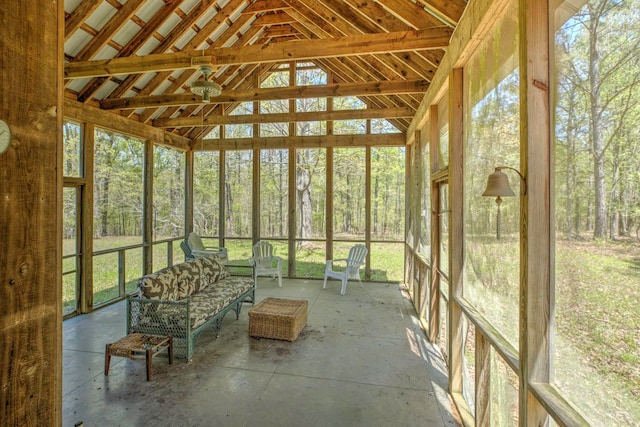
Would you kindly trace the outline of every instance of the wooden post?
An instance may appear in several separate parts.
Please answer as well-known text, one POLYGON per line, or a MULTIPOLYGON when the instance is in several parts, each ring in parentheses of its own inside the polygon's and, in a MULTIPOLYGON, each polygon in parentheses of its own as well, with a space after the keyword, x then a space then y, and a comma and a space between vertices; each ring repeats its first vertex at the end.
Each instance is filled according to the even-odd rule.
POLYGON ((63 2, 25 0, 2 3, 2 24, 0 28, 0 49, 3 63, 0 72, 0 119, 8 124, 12 133, 11 145, 0 157, 0 277, 0 378, 0 423, 7 426, 62 425, 62 196, 62 126, 64 17, 63 2), (28 54, 18 53, 13 49, 28 49, 28 54))
POLYGON ((194 200, 193 196, 194 192, 194 153, 191 149, 185 152, 185 229, 185 235, 187 235, 194 230, 194 218, 193 216, 194 200))
MULTIPOLYGON (((421 138, 421 130, 415 130, 415 140, 413 146, 413 152, 414 164, 412 174, 412 186, 413 198, 411 196, 414 221, 414 254, 418 254, 421 229, 420 213, 421 209, 420 203, 422 191, 422 175, 423 171, 422 164, 422 147, 420 142, 421 138)), ((416 277, 415 271, 412 280, 416 277)), ((415 269, 418 269, 417 264, 415 269)))
MULTIPOLYGON (((219 208, 218 229, 220 246, 224 247, 226 232, 225 222, 226 212, 226 207, 225 203, 226 197, 226 188, 225 184, 226 176, 226 154, 225 150, 219 150, 219 180, 218 184, 219 188, 218 195, 219 193, 219 208)), ((220 132, 222 137, 224 132, 224 126, 221 126, 220 132)))
POLYGON ((154 181, 153 177, 154 173, 154 145, 152 140, 146 140, 144 143, 144 172, 143 215, 143 274, 151 273, 153 269, 153 249, 152 245, 153 239, 153 193, 154 181))
POLYGON ((476 329, 475 340, 475 427, 491 427, 490 394, 490 358, 491 350, 489 342, 477 327, 476 329))
POLYGON ((252 164, 253 168, 252 193, 252 244, 256 243, 261 239, 260 222, 260 199, 260 168, 260 154, 261 150, 257 148, 252 150, 253 156, 253 160, 252 164))
POLYGON ((521 426, 544 425, 547 421, 546 411, 529 390, 529 382, 549 383, 550 377, 550 367, 552 352, 551 316, 553 312, 553 293, 551 287, 552 252, 551 205, 552 156, 550 86, 550 63, 549 5, 547 1, 519 0, 520 51, 520 83, 521 171, 526 180, 526 196, 521 193, 520 238, 520 329, 519 341, 520 363, 520 409, 519 418, 521 426))
MULTIPOLYGON (((431 266, 430 303, 429 310, 430 314, 429 321, 429 340, 434 343, 437 343, 439 330, 440 314, 439 306, 440 296, 440 276, 437 270, 440 258, 439 253, 440 242, 439 221, 438 211, 440 202, 439 195, 439 185, 437 181, 431 180, 430 208, 431 222, 431 266)), ((438 109, 437 105, 431 105, 429 111, 430 153, 431 174, 439 170, 439 156, 438 152, 439 146, 438 115, 438 109)))
POLYGON ((464 192, 463 171, 464 158, 463 135, 463 70, 459 68, 454 68, 451 73, 449 81, 449 178, 450 189, 449 193, 450 205, 450 225, 449 244, 450 248, 449 271, 449 323, 449 341, 448 346, 449 350, 450 374, 449 389, 452 394, 462 392, 463 346, 463 316, 461 308, 455 301, 455 296, 462 296, 463 278, 464 246, 464 211, 463 196, 464 192))
POLYGON ((118 257, 118 266, 117 270, 118 284, 118 295, 121 297, 125 296, 126 292, 126 252, 124 249, 120 249, 117 253, 118 257))
MULTIPOLYGON (((410 230, 411 223, 410 220, 412 216, 411 211, 410 203, 406 202, 412 198, 411 189, 412 189, 411 180, 411 162, 413 147, 413 145, 407 145, 405 153, 405 242, 410 230)), ((405 266, 405 275, 404 279, 410 293, 413 293, 412 280, 412 271, 414 260, 413 248, 405 243, 405 261, 408 265, 405 266)))
MULTIPOLYGON (((333 147, 327 147, 326 150, 326 207, 326 259, 328 260, 333 259, 333 240, 334 232, 333 223, 334 219, 333 214, 333 147)), ((327 127, 327 135, 333 135, 333 121, 328 121, 326 125, 327 127)), ((333 98, 327 98, 327 111, 333 111, 333 98)), ((328 73, 327 79, 328 83, 332 77, 328 73)))
POLYGON ((95 126, 91 123, 84 123, 82 129, 83 177, 85 183, 81 190, 81 214, 80 218, 81 224, 81 268, 80 291, 78 296, 80 304, 80 313, 87 313, 93 310, 93 248, 94 198, 94 162, 95 140, 95 126))
POLYGON ((411 156, 412 160, 410 173, 411 179, 410 185, 412 197, 410 197, 411 203, 410 202, 411 216, 413 218, 412 231, 413 240, 411 264, 412 263, 410 282, 413 292, 413 297, 419 305, 420 283, 416 278, 419 274, 421 261, 418 255, 419 242, 420 238, 419 201, 420 193, 419 189, 420 173, 420 168, 419 164, 421 155, 421 149, 419 140, 415 140, 415 138, 419 138, 419 131, 414 132, 414 142, 412 146, 411 156))
MULTIPOLYGON (((260 215, 261 209, 260 186, 261 188, 260 179, 261 161, 260 156, 261 150, 258 148, 253 148, 253 160, 252 164, 253 168, 252 193, 252 244, 257 243, 261 238, 261 232, 260 215)), ((260 88, 260 73, 254 73, 254 88, 260 88)), ((253 123, 253 136, 260 136, 260 125, 257 123, 253 123)), ((260 110, 260 105, 258 101, 253 101, 253 114, 258 114, 260 110)))
POLYGON ((333 259, 333 239, 334 235, 333 224, 334 220, 333 211, 333 148, 329 146, 326 150, 326 259, 328 260, 333 259))
MULTIPOLYGON (((296 175, 296 148, 289 148, 288 153, 288 245, 288 277, 296 277, 295 269, 296 261, 296 247, 295 243, 297 227, 296 218, 296 206, 297 188, 296 175)), ((297 74, 296 61, 290 62, 289 86, 296 86, 297 80, 296 76, 297 74)), ((289 122, 289 136, 293 136, 297 134, 296 123, 289 122)), ((289 99, 289 112, 293 114, 296 110, 296 103, 295 99, 289 99)))
POLYGON ((368 251, 365 262, 365 280, 371 280, 371 147, 367 146, 365 149, 365 211, 366 215, 365 220, 365 245, 368 251))
POLYGON ((297 226, 296 221, 296 198, 297 194, 296 171, 296 148, 289 148, 288 153, 288 226, 288 277, 295 277, 295 250, 296 248, 295 243, 297 226))

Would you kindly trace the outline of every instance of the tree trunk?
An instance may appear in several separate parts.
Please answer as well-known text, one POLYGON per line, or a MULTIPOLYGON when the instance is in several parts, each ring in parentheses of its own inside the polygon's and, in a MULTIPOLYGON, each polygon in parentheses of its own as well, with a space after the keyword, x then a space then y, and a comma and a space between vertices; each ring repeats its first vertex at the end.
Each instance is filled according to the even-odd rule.
POLYGON ((602 108, 601 104, 600 85, 600 54, 598 44, 599 6, 588 2, 589 16, 590 14, 589 26, 590 31, 589 64, 590 102, 591 129, 593 148, 594 170, 595 211, 594 238, 602 238, 606 237, 606 204, 605 171, 605 160, 604 156, 605 144, 602 132, 603 125, 601 114, 602 108))
POLYGON ((621 207, 619 194, 620 194, 619 188, 620 170, 619 164, 620 142, 618 138, 614 139, 613 152, 612 179, 613 185, 611 190, 609 207, 610 205, 609 220, 609 238, 614 241, 618 235, 618 227, 619 207, 621 207))
POLYGON ((308 150, 300 150, 298 155, 296 181, 297 196, 298 204, 299 204, 300 218, 298 228, 299 235, 302 240, 311 238, 312 232, 312 209, 311 186, 312 175, 311 174, 308 165, 308 158, 309 154, 308 150))

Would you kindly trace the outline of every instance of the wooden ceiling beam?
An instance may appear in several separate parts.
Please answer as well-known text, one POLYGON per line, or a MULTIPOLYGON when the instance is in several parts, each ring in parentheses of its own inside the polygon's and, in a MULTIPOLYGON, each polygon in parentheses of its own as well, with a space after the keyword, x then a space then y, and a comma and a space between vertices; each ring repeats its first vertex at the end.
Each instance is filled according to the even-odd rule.
POLYGON ((170 54, 158 54, 139 57, 117 58, 104 60, 72 62, 65 64, 65 78, 76 78, 170 70, 189 68, 195 68, 200 65, 210 64, 216 66, 250 63, 275 62, 289 60, 308 60, 316 58, 345 56, 418 50, 441 49, 447 46, 452 33, 452 29, 445 27, 438 27, 428 29, 389 33, 360 35, 321 40, 301 40, 262 46, 248 46, 240 48, 211 48, 200 51, 182 52, 170 54))
POLYGON ((271 26, 265 29, 265 37, 273 37, 294 36, 299 35, 300 31, 290 25, 279 25, 275 26, 271 26))
POLYGON ((426 28, 434 26, 442 25, 442 22, 437 18, 425 10, 423 6, 410 1, 384 0, 376 0, 376 3, 410 27, 417 29, 426 28))
POLYGON ((271 43, 281 43, 291 41, 299 40, 301 38, 295 35, 279 36, 270 36, 264 35, 257 39, 255 45, 265 45, 271 43))
POLYGON ((351 120, 360 119, 378 119, 408 117, 413 117, 415 111, 410 108, 388 108, 384 109, 370 109, 300 112, 262 114, 240 115, 210 115, 203 117, 183 117, 171 119, 161 119, 153 121, 153 126, 161 128, 195 127, 231 124, 252 124, 315 121, 351 120))
POLYGON ((338 135, 299 136, 277 137, 262 137, 227 139, 208 139, 198 140, 193 143, 193 151, 234 150, 267 149, 302 148, 352 147, 375 146, 405 146, 405 138, 404 133, 396 133, 394 134, 372 134, 338 135))
MULTIPOLYGON (((331 70, 333 74, 348 82, 357 82, 361 80, 372 73, 368 72, 358 71, 359 67, 350 61, 357 58, 332 58, 332 59, 321 60, 325 67, 331 70), (345 63, 341 62, 344 59, 345 63)), ((391 108, 399 106, 406 107, 407 105, 402 98, 395 96, 378 96, 374 97, 359 97, 363 100, 377 108, 391 108)), ((400 124, 398 119, 389 119, 399 129, 403 130, 407 127, 400 124)), ((422 96, 422 93, 417 94, 422 96)))
POLYGON ((244 14, 256 14, 266 12, 276 12, 290 7, 281 0, 258 0, 253 3, 249 4, 242 12, 244 14))
MULTIPOLYGON (((324 36, 319 33, 320 38, 332 37, 337 38, 352 35, 360 35, 365 33, 366 31, 359 30, 341 16, 337 14, 322 3, 316 0, 285 0, 306 17, 310 21, 314 23, 320 29, 328 35, 324 36)), ((375 31, 370 31, 370 33, 381 32, 377 30, 375 31)))
MULTIPOLYGON (((348 22, 335 11, 323 4, 314 0, 284 0, 303 13, 319 27, 324 23, 322 30, 330 32, 333 37, 355 35, 361 34, 371 28, 360 23, 365 20, 362 18, 354 17, 351 22, 348 22)), ((430 80, 435 70, 433 66, 429 63, 422 61, 423 66, 417 66, 413 64, 405 64, 399 56, 409 54, 409 58, 416 58, 415 52, 408 52, 372 56, 367 58, 367 62, 372 62, 371 66, 377 69, 384 65, 395 72, 397 77, 386 77, 390 79, 400 77, 410 79, 422 78, 430 80), (373 63, 372 58, 377 58, 373 63)), ((380 26, 375 31, 386 31, 390 29, 380 26)), ((360 15, 354 11, 355 15, 360 15)))
MULTIPOLYGON (((187 50, 192 50, 204 43, 211 33, 215 31, 222 25, 227 25, 231 15, 237 12, 238 8, 242 6, 242 0, 235 0, 228 3, 222 10, 218 10, 216 15, 217 19, 212 19, 183 47, 187 50)), ((248 16, 241 16, 226 29, 218 38, 214 46, 221 46, 237 34, 241 29, 252 17, 248 16)), ((150 96, 153 91, 167 80, 173 72, 171 70, 158 73, 148 82, 138 96, 150 96)), ((165 89, 165 93, 174 93, 180 89, 186 82, 190 78, 198 72, 195 70, 185 70, 178 78, 173 81, 169 87, 165 89)), ((148 110, 141 114, 139 120, 145 122, 150 119, 156 110, 148 110)))
MULTIPOLYGON (((251 89, 256 79, 249 77, 256 74, 260 75, 269 70, 274 64, 265 64, 261 66, 257 64, 249 64, 243 66, 239 73, 234 76, 231 82, 226 86, 231 89, 251 89)), ((230 108, 239 104, 237 102, 232 104, 217 104, 210 106, 203 106, 202 116, 207 116, 212 114, 217 115, 221 115, 230 108)), ((201 128, 198 127, 192 128, 181 134, 193 140, 201 138, 209 133, 213 126, 201 128)), ((182 117, 190 117, 198 106, 188 106, 183 110, 182 117)))
MULTIPOLYGON (((354 30, 359 33, 377 33, 381 31, 381 28, 378 22, 366 18, 357 10, 351 7, 346 1, 340 0, 316 0, 317 4, 322 4, 328 11, 329 19, 332 15, 335 22, 335 16, 339 17, 347 26, 352 28, 345 31, 345 34, 353 34, 354 30)), ((407 30, 406 25, 403 30, 407 30)))
MULTIPOLYGON (((214 99, 214 103, 224 103, 303 98, 346 96, 367 96, 404 93, 423 93, 428 87, 428 82, 424 80, 398 80, 394 81, 383 81, 321 85, 278 88, 261 88, 233 91, 226 91, 214 99)), ((154 108, 175 105, 190 105, 203 103, 201 97, 189 94, 181 94, 175 95, 170 94, 154 96, 107 99, 100 102, 101 108, 106 110, 123 109, 154 108)))
MULTIPOLYGON (((347 66, 348 70, 353 70, 352 77, 349 81, 362 81, 367 79, 378 80, 392 80, 398 78, 393 72, 385 67, 385 63, 373 57, 368 60, 358 57, 352 57, 348 58, 335 58, 333 63, 339 62, 347 66)), ((394 105, 403 106, 412 106, 413 100, 407 98, 409 94, 394 93, 396 94, 389 94, 388 98, 392 99, 394 105)), ((423 93, 415 93, 422 98, 423 93)))
POLYGON ((284 0, 293 7, 287 13, 296 18, 296 23, 293 24, 298 28, 303 27, 307 30, 302 32, 308 36, 309 39, 339 37, 344 36, 344 34, 330 25, 315 13, 310 10, 309 7, 297 0, 284 0))
POLYGON ((427 11, 428 11, 448 25, 455 27, 459 21, 467 5, 466 1, 462 0, 417 0, 418 3, 424 5, 427 11))
POLYGON ((155 128, 121 116, 116 114, 106 113, 95 107, 77 102, 69 99, 65 99, 63 107, 64 116, 69 119, 81 122, 90 122, 107 129, 116 129, 120 131, 129 130, 130 134, 134 135, 141 138, 152 140, 155 144, 164 145, 183 150, 189 149, 190 140, 174 133, 170 133, 160 129, 155 128))
POLYGON ((290 24, 295 21, 288 13, 282 12, 278 12, 280 13, 266 14, 258 17, 254 25, 263 26, 275 25, 290 24))
MULTIPOLYGON (((443 25, 437 19, 422 9, 422 15, 430 18, 429 23, 418 27, 410 25, 405 21, 400 19, 397 15, 392 13, 377 2, 362 0, 343 0, 355 10, 359 12, 364 18, 369 20, 387 31, 397 31, 406 30, 408 27, 416 29, 426 28, 443 25)), ((393 3, 406 3, 397 1, 393 3)))
MULTIPOLYGON (((319 11, 328 19, 336 14, 343 19, 333 20, 334 26, 342 21, 341 30, 347 35, 365 33, 373 29, 370 25, 375 25, 375 30, 392 32, 407 28, 407 25, 389 13, 385 9, 373 2, 360 0, 321 0, 327 7, 323 10, 319 3, 315 1, 314 10, 319 11), (369 14, 376 18, 371 18, 369 14)), ((403 78, 423 78, 430 80, 435 72, 436 68, 414 52, 408 51, 400 53, 380 55, 374 56, 384 64, 403 78)), ((302 0, 309 4, 311 0, 302 0)))
MULTIPOLYGON (((350 67, 345 65, 336 58, 319 61, 326 69, 330 69, 334 77, 338 77, 344 81, 350 82, 357 81, 361 81, 365 74, 358 73, 356 67, 350 67)), ((366 98, 366 102, 376 108, 393 108, 399 106, 407 106, 403 103, 396 103, 387 96, 377 96, 375 97, 370 97, 366 98)), ((401 130, 405 130, 400 126, 397 119, 392 119, 388 120, 401 130)), ((365 100, 364 96, 359 99, 365 100)))

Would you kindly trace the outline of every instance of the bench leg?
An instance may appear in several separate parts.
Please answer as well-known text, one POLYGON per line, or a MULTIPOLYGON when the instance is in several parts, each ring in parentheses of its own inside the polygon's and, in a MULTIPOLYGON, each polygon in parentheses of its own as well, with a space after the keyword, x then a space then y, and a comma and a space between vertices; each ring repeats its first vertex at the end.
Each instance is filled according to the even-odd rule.
POLYGON ((151 381, 152 369, 152 360, 153 356, 152 351, 151 349, 147 349, 146 352, 146 371, 147 381, 151 381))
POLYGON ((106 344, 105 354, 105 358, 104 375, 107 376, 108 376, 110 367, 110 357, 111 359, 110 350, 110 344, 106 344))
POLYGON ((173 338, 171 335, 169 338, 169 346, 168 350, 169 360, 169 364, 172 364, 173 362, 173 338))

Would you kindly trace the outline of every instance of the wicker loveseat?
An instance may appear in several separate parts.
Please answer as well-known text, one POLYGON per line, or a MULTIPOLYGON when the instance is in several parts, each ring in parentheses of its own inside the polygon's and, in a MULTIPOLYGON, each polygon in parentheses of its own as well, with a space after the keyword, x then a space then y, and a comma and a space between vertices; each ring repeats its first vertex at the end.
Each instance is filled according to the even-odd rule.
POLYGON ((172 335, 174 340, 174 355, 191 360, 193 352, 194 341, 199 334, 209 327, 213 327, 218 335, 224 315, 234 309, 237 319, 244 301, 255 302, 255 283, 252 277, 244 277, 230 276, 225 266, 215 257, 205 257, 184 262, 147 275, 138 280, 138 295, 127 297, 127 333, 135 332, 159 335, 172 335))

